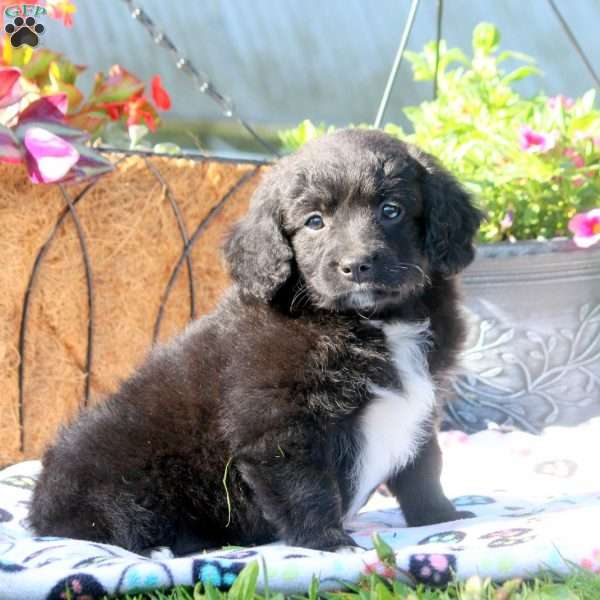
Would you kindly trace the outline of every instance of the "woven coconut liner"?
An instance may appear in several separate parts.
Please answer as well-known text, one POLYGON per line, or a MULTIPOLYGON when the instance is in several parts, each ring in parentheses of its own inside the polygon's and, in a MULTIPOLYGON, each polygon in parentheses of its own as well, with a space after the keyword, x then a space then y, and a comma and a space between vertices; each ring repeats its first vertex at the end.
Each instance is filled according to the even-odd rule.
MULTIPOLYGON (((167 284, 184 246, 168 193, 149 165, 159 172, 178 205, 189 236, 241 177, 248 177, 215 212, 190 251, 195 288, 196 316, 210 312, 228 284, 220 249, 226 231, 244 213, 264 167, 254 165, 157 157, 110 157, 120 160, 115 171, 99 179, 75 206, 89 251, 93 291, 93 337, 90 379, 91 403, 98 402, 139 364, 152 346, 154 327, 167 284)), ((88 296, 84 258, 72 216, 67 215, 43 259, 32 289, 26 326, 23 397, 23 436, 21 441, 19 389, 19 337, 25 293, 38 250, 48 238, 67 202, 57 185, 32 185, 21 167, 0 164, 0 466, 40 455, 61 424, 71 419, 85 400, 88 323, 88 296)), ((190 290, 187 264, 184 260, 166 303, 158 339, 164 341, 182 329, 190 318, 190 290)), ((65 188, 71 199, 85 186, 79 185, 65 188)))

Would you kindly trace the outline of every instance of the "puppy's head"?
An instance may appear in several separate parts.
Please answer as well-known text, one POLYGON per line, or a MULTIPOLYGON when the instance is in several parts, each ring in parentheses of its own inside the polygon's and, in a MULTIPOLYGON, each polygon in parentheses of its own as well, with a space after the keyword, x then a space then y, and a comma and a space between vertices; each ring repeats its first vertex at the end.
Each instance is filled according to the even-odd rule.
POLYGON ((234 229, 224 248, 233 278, 243 294, 268 303, 290 278, 297 278, 298 291, 317 308, 343 311, 375 310, 390 303, 399 302, 426 286, 433 272, 448 276, 458 272, 470 263, 474 255, 472 240, 482 217, 457 181, 430 156, 380 131, 349 129, 313 141, 296 153, 281 160, 267 175, 255 193, 248 214, 234 229))

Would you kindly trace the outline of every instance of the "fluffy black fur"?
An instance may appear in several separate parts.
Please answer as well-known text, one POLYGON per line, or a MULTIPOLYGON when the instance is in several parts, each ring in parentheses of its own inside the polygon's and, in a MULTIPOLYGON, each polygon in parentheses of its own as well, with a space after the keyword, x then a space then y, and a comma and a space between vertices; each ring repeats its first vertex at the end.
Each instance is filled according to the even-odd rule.
MULTIPOLYGON (((215 312, 193 323, 172 342, 154 349, 147 360, 107 401, 83 411, 73 423, 63 428, 43 459, 43 469, 34 493, 29 520, 37 533, 113 543, 135 551, 158 545, 170 545, 177 554, 228 544, 258 544, 280 538, 291 544, 327 550, 354 544, 341 525, 356 486, 352 468, 361 449, 357 422, 373 397, 372 386, 403 389, 381 329, 370 320, 418 322, 429 318, 433 342, 427 356, 429 369, 438 387, 444 387, 463 338, 455 277, 473 258, 472 239, 481 219, 465 190, 431 157, 378 131, 344 130, 316 141, 274 166, 257 189, 247 216, 236 226, 224 247, 234 283, 215 312)), ((445 497, 439 482, 441 458, 435 435, 435 414, 427 420, 428 437, 412 464, 389 477, 388 485, 398 499, 410 526, 463 517, 445 497)))

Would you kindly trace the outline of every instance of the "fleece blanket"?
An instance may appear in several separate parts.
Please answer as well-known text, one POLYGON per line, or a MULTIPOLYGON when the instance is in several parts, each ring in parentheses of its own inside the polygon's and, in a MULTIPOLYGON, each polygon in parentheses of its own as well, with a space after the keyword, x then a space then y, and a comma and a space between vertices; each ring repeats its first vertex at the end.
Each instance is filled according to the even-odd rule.
POLYGON ((35 537, 27 525, 28 500, 40 467, 38 461, 23 462, 0 471, 0 599, 21 600, 101 598, 104 594, 121 594, 207 581, 226 590, 247 563, 257 560, 260 566, 259 582, 263 582, 266 568, 270 590, 288 593, 306 592, 314 573, 321 581, 322 589, 338 589, 373 571, 431 585, 444 585, 454 575, 461 579, 476 574, 497 580, 533 575, 543 569, 565 574, 575 564, 600 573, 600 475, 597 467, 600 444, 600 418, 574 428, 549 428, 540 436, 492 429, 469 436, 458 431, 441 434, 445 465, 443 479, 445 490, 456 506, 475 512, 474 519, 408 529, 394 500, 378 491, 347 529, 365 550, 355 553, 328 553, 276 544, 250 548, 225 550, 175 559, 166 548, 146 558, 114 546, 69 539, 35 537), (397 561, 397 570, 379 562, 371 541, 374 531, 393 548, 397 561))

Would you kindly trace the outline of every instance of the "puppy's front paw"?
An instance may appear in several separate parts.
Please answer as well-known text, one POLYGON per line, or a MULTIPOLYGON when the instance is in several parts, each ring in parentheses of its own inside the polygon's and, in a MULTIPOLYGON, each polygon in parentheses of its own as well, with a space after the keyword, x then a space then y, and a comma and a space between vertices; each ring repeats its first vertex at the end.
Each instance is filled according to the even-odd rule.
POLYGON ((430 525, 475 517, 476 515, 469 511, 461 511, 450 509, 444 509, 446 510, 432 511, 425 511, 416 515, 411 515, 410 519, 407 518, 407 524, 412 527, 430 525))
POLYGON ((462 510, 463 511, 455 511, 453 519, 455 520, 473 518, 477 516, 476 514, 470 511, 466 511, 462 510))
POLYGON ((360 551, 360 548, 353 539, 352 537, 342 530, 324 530, 317 535, 312 535, 306 534, 294 540, 294 545, 325 551, 332 552, 344 549, 355 548, 360 551))

